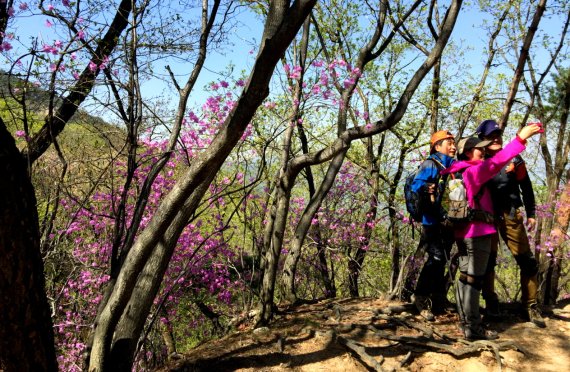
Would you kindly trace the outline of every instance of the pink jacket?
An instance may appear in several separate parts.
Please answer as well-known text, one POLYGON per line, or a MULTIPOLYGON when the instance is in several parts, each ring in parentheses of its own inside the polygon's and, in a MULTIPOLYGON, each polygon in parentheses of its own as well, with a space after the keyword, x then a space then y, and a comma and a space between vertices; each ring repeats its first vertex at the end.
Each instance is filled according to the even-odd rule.
MULTIPOLYGON (((486 182, 492 178, 517 155, 521 153, 525 148, 526 141, 521 139, 518 136, 492 157, 484 160, 459 161, 455 162, 448 168, 442 171, 441 174, 456 173, 454 172, 463 171, 463 178, 469 204, 471 208, 482 209, 493 214, 493 208, 490 191, 485 187, 479 200, 479 206, 475 205, 474 198, 486 182)), ((455 229, 454 233, 456 238, 471 238, 496 233, 495 227, 491 224, 480 221, 472 221, 461 227, 455 229)))

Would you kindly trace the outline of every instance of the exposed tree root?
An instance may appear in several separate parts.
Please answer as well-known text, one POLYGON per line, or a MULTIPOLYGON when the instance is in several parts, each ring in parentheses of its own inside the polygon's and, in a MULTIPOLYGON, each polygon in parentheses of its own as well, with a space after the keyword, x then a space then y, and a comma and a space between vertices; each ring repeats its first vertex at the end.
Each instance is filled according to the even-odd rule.
POLYGON ((358 355, 361 361, 363 362, 369 367, 376 371, 384 371, 380 363, 383 361, 383 356, 380 362, 379 362, 373 357, 366 352, 365 347, 353 340, 346 338, 342 336, 337 336, 336 340, 354 353, 358 355))
MULTIPOLYGON (((346 324, 340 329, 333 330, 337 341, 358 356, 363 364, 376 371, 383 371, 381 364, 384 361, 383 356, 380 362, 365 351, 367 346, 348 337, 338 335, 338 333, 345 332, 350 329, 363 328, 370 332, 378 338, 393 341, 405 347, 411 347, 411 351, 400 362, 400 368, 411 361, 412 357, 412 351, 419 351, 426 348, 435 351, 449 354, 455 357, 460 358, 479 353, 485 350, 491 350, 494 354, 499 370, 502 370, 502 365, 500 351, 512 349, 526 354, 526 351, 512 341, 492 342, 494 341, 480 340, 471 342, 466 340, 453 338, 437 332, 440 340, 433 339, 435 332, 431 332, 431 337, 424 336, 429 333, 429 327, 425 327, 398 319, 398 323, 404 323, 411 328, 419 330, 425 335, 419 336, 400 336, 378 329, 372 325, 365 326, 354 324, 346 324), (463 347, 457 347, 459 342, 463 347)), ((373 348, 376 346, 368 346, 373 348)))
POLYGON ((410 350, 406 355, 400 362, 399 367, 401 368, 407 364, 413 359, 412 357, 412 353, 410 350))
POLYGON ((407 304, 398 305, 385 307, 385 308, 378 309, 374 309, 373 311, 376 315, 381 314, 391 315, 398 314, 405 312, 411 312, 415 311, 415 306, 412 304, 407 303, 407 304))

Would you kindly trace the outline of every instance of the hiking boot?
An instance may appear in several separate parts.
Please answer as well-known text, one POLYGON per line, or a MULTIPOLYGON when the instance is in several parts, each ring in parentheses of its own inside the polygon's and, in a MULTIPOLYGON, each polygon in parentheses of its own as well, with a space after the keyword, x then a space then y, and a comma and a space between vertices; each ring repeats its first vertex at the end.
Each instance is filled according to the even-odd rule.
POLYGON ((464 326, 463 330, 465 337, 465 339, 470 340, 494 340, 499 337, 496 331, 486 329, 482 326, 478 326, 474 328, 464 326))
POLYGON ((456 305, 449 301, 446 297, 438 295, 433 296, 432 309, 432 313, 435 314, 445 314, 449 312, 456 312, 457 310, 456 305))
POLYGON ((546 326, 545 322, 537 305, 538 304, 532 304, 527 310, 527 314, 529 321, 541 328, 545 328, 546 326))
POLYGON ((431 301, 429 297, 425 296, 413 295, 412 300, 414 304, 421 316, 425 319, 429 321, 431 321, 435 320, 435 318, 432 312, 431 307, 431 301))

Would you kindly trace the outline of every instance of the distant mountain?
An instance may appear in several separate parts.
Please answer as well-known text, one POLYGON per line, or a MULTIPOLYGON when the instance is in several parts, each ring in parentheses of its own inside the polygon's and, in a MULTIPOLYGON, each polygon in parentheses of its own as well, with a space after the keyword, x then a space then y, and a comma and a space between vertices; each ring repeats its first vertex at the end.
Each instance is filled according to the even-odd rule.
MULTIPOLYGON (((50 96, 49 92, 25 80, 21 77, 10 75, 4 71, 0 71, 0 114, 11 132, 18 130, 24 126, 17 119, 22 116, 22 105, 16 100, 21 100, 25 88, 25 103, 30 123, 33 127, 31 131, 37 131, 43 124, 44 118, 48 112, 50 96)), ((97 137, 111 145, 121 146, 126 135, 123 129, 107 122, 100 117, 94 116, 80 108, 71 119, 60 136, 65 141, 75 141, 86 135, 92 138, 88 141, 93 141, 93 136, 97 137)), ((62 100, 57 96, 54 100, 54 106, 58 107, 62 100)))

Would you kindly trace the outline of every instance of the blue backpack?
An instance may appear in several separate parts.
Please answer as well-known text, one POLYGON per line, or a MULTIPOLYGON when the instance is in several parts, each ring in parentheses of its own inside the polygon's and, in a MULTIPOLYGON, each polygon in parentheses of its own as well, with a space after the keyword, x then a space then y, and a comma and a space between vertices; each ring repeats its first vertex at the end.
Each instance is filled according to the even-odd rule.
MULTIPOLYGON (((418 222, 422 222, 423 213, 422 206, 422 197, 419 193, 412 191, 412 185, 415 178, 421 168, 421 164, 416 171, 408 175, 405 180, 404 189, 404 193, 406 208, 412 220, 418 222)), ((438 169, 445 169, 445 166, 440 162, 433 158, 428 158, 425 160, 431 160, 437 165, 438 169)))

